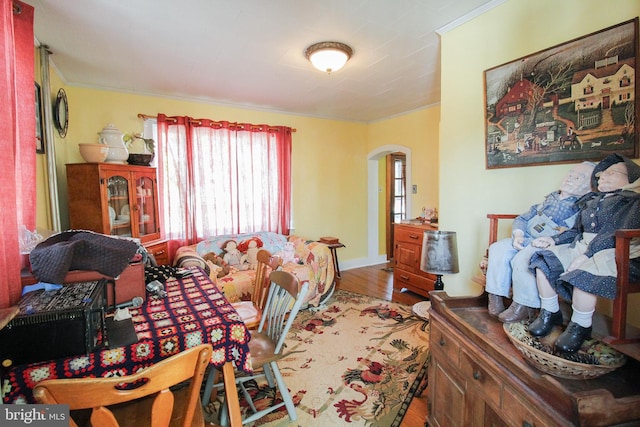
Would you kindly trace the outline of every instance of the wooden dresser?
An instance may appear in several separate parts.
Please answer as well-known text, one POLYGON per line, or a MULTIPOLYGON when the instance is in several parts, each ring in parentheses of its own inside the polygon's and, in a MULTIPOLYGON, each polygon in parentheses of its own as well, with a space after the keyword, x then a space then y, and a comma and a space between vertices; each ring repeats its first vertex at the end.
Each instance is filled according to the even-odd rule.
POLYGON ((499 426, 584 426, 640 425, 640 362, 631 357, 625 365, 614 372, 592 380, 567 380, 545 374, 531 366, 507 338, 501 323, 488 315, 486 294, 478 298, 450 297, 444 291, 430 292, 432 308, 430 312, 431 333, 430 337, 431 361, 428 374, 429 425, 442 427, 499 426))
POLYGON ((438 230, 433 225, 394 224, 394 274, 393 285, 394 291, 400 291, 405 288, 418 294, 428 297, 428 292, 434 290, 436 276, 432 274, 426 273, 420 270, 420 263, 424 231, 427 230, 438 230))

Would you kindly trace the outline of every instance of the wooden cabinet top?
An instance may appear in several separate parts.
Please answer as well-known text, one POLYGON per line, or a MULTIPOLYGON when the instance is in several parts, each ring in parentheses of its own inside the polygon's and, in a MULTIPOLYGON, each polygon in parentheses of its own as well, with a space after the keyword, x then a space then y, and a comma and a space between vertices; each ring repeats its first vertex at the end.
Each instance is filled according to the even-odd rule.
POLYGON ((418 223, 394 223, 394 227, 397 228, 407 228, 425 230, 437 230, 438 228, 437 224, 430 224, 424 223, 426 224, 418 223))
POLYGON ((445 291, 432 291, 429 296, 432 304, 431 318, 437 321, 445 322, 460 332, 465 337, 464 344, 481 349, 492 360, 504 368, 514 380, 523 384, 534 392, 549 405, 553 407, 568 419, 574 419, 578 410, 581 425, 592 425, 589 420, 608 420, 612 421, 601 425, 608 425, 630 420, 640 420, 640 361, 630 357, 625 365, 611 373, 589 380, 569 380, 543 373, 529 364, 524 357, 510 341, 503 329, 503 324, 488 315, 486 294, 479 297, 449 297, 445 291))

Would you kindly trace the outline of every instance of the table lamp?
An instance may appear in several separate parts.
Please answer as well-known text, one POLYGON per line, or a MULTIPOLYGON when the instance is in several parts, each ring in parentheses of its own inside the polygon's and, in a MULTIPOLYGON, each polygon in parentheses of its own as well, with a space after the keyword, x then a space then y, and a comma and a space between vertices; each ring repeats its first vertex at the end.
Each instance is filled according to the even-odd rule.
POLYGON ((444 284, 441 278, 443 274, 453 274, 459 272, 456 233, 449 231, 440 231, 428 230, 424 232, 420 269, 428 273, 435 274, 437 277, 434 287, 435 290, 444 290, 444 284))

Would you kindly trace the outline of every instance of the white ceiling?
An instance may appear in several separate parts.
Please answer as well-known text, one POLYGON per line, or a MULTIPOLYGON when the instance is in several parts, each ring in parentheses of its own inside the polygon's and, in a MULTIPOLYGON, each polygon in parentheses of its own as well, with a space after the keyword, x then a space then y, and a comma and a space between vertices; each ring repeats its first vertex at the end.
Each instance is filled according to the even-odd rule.
POLYGON ((370 122, 438 103, 440 99, 440 41, 436 30, 444 31, 504 1, 500 0, 142 0, 23 0, 35 8, 35 35, 38 42, 49 46, 52 53, 50 60, 68 85, 208 102, 216 104, 342 120, 370 122), (305 47, 320 41, 338 41, 350 44, 355 54, 343 69, 330 75, 316 71, 304 56, 305 47))

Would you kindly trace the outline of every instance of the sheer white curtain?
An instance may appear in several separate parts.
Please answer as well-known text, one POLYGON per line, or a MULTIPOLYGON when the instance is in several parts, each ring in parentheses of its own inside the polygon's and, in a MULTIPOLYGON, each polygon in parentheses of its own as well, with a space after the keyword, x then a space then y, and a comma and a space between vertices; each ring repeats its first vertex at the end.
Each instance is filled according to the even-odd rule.
POLYGON ((181 245, 194 243, 204 238, 215 235, 261 231, 271 231, 287 234, 290 219, 291 187, 290 180, 291 128, 282 127, 216 122, 203 119, 196 120, 186 117, 168 117, 158 114, 158 158, 162 207, 164 218, 164 233, 174 248, 181 245))

